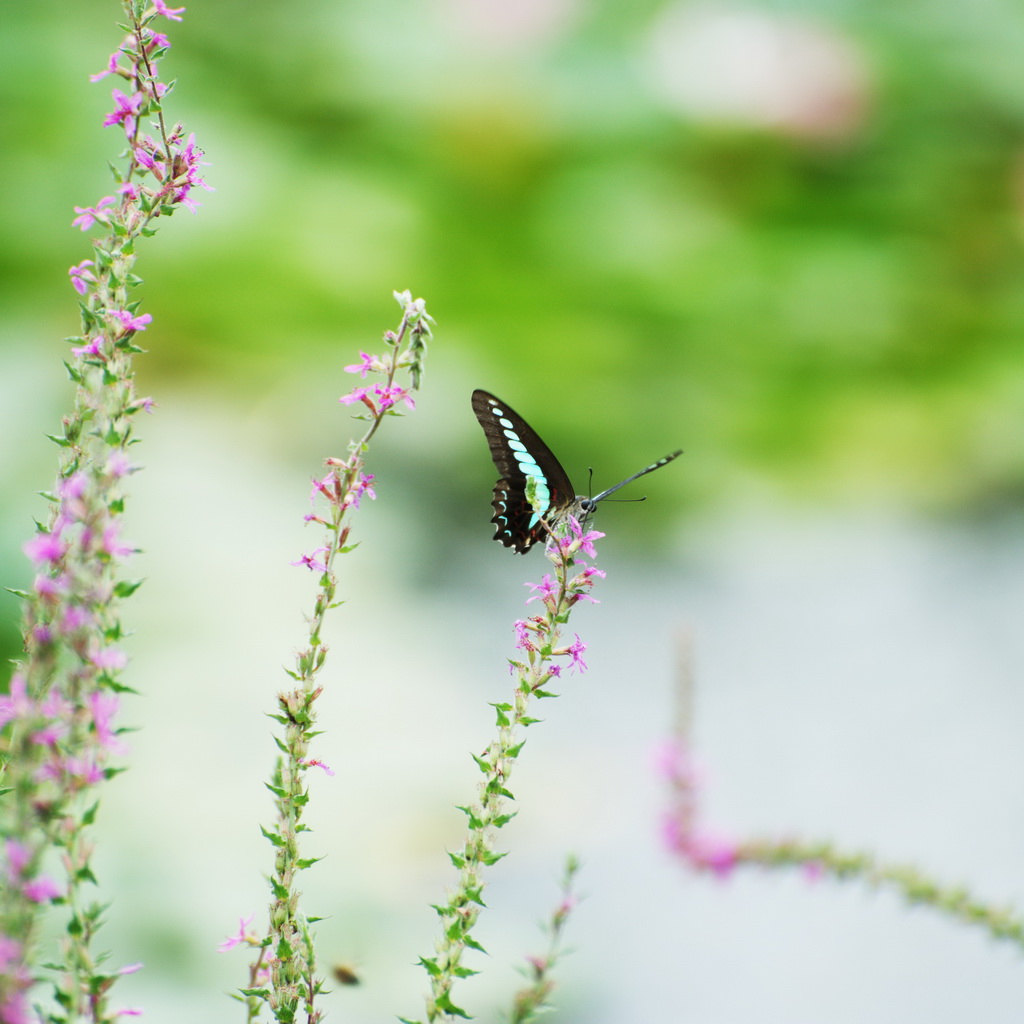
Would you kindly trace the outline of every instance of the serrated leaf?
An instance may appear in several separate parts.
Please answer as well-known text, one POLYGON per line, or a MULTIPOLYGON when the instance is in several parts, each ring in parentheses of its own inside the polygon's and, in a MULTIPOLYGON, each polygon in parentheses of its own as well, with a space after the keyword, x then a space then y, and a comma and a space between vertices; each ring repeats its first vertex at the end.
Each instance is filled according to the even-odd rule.
POLYGON ((441 975, 441 969, 437 964, 435 959, 431 958, 426 958, 421 956, 418 963, 433 977, 437 977, 441 975))
POLYGON ((452 1016, 456 1016, 468 1020, 474 1019, 468 1013, 456 1005, 452 1002, 448 993, 443 993, 435 1002, 436 1007, 446 1013, 452 1016))
POLYGON ((276 847, 281 848, 285 846, 286 842, 282 836, 275 832, 270 831, 261 825, 260 828, 263 835, 276 847))

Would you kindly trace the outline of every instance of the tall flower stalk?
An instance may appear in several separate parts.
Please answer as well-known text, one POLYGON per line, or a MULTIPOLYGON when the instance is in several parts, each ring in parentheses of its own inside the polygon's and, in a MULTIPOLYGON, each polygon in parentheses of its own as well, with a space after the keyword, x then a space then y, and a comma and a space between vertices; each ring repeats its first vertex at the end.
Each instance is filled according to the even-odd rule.
MULTIPOLYGON (((471 755, 483 777, 474 803, 459 808, 467 818, 467 834, 460 850, 448 854, 459 875, 446 901, 434 906, 442 928, 433 956, 419 958, 431 981, 425 1004, 426 1022, 469 1016, 452 998, 455 981, 477 973, 462 964, 466 949, 485 951, 472 932, 484 905, 485 871, 506 855, 495 848, 496 833, 516 815, 509 805, 515 799, 507 784, 525 742, 520 732, 539 720, 531 715, 533 701, 556 696, 548 687, 557 682, 565 668, 585 671, 584 643, 577 634, 571 643, 566 643, 562 633, 573 607, 580 601, 591 600, 590 591, 597 577, 604 577, 603 571, 574 560, 578 552, 594 557, 593 542, 604 535, 595 531, 588 532, 571 516, 553 535, 545 552, 555 572, 544 576, 540 584, 527 584, 535 592, 529 601, 539 601, 542 612, 513 624, 520 657, 509 661, 510 672, 516 680, 511 701, 495 703, 497 733, 482 756, 471 755)), ((402 1017, 403 1024, 423 1024, 402 1017)))
POLYGON ((295 562, 318 574, 318 585, 304 648, 297 653, 294 669, 286 671, 294 686, 278 695, 277 710, 272 716, 280 728, 275 740, 280 753, 267 787, 273 795, 277 814, 274 826, 261 829, 274 848, 268 931, 262 937, 252 933, 244 920, 238 935, 221 945, 222 951, 243 942, 260 950, 250 968, 248 985, 241 990, 249 1022, 257 1020, 265 1004, 276 1021, 289 1024, 304 1015, 308 1024, 321 1020, 324 1012, 316 1005, 324 980, 318 976, 312 926, 317 919, 304 914, 299 905, 298 875, 320 858, 300 856, 300 834, 308 829, 301 820, 309 798, 304 775, 312 767, 334 774, 322 761, 310 756, 310 742, 317 735, 315 703, 323 691, 317 680, 329 652, 320 635, 327 611, 335 606, 337 583, 334 567, 336 557, 350 550, 348 512, 359 507, 362 497, 374 498, 373 475, 365 472, 365 456, 371 439, 387 417, 395 415, 398 402, 414 407, 410 391, 420 386, 431 321, 422 299, 413 300, 409 292, 394 294, 403 311, 399 328, 384 335, 385 349, 383 356, 361 353, 361 362, 345 368, 366 378, 371 373, 383 378, 382 383, 358 387, 340 399, 343 404, 361 403, 368 426, 362 437, 350 443, 348 457, 326 459, 327 475, 314 480, 312 498, 327 501, 326 514, 308 514, 305 519, 324 528, 324 544, 295 562), (395 383, 399 370, 409 374, 408 388, 395 383))
POLYGON ((135 550, 121 538, 125 480, 136 468, 129 456, 138 412, 151 410, 152 400, 136 396, 132 362, 141 349, 136 338, 152 321, 129 296, 140 280, 133 272, 137 239, 154 234, 154 221, 183 205, 194 210, 193 187, 206 187, 198 173, 201 153, 179 125, 169 130, 161 108, 169 87, 158 81, 157 64, 170 48, 169 38, 153 26, 158 17, 179 21, 184 9, 124 0, 127 36, 93 81, 112 76, 122 79, 129 92, 113 89, 114 108, 103 123, 123 133, 128 143, 123 166, 115 170, 117 192, 87 207, 75 207, 74 227, 105 229, 93 242, 92 257, 69 269, 70 282, 80 299, 82 335, 72 339, 71 358, 64 364, 75 387, 74 405, 53 440, 60 450, 56 485, 46 496, 51 511, 24 549, 37 572, 30 590, 17 592, 24 600, 24 654, 0 703, 0 827, 5 838, 0 883, 0 1024, 28 1022, 30 989, 41 979, 38 943, 41 911, 50 903, 65 907, 67 920, 59 957, 46 956, 46 966, 53 969, 54 1008, 40 1013, 53 1024, 111 1021, 130 1011, 109 1009, 109 990, 121 971, 104 970, 91 945, 104 907, 88 896, 86 887, 96 882, 91 865, 98 785, 118 772, 110 758, 123 752, 115 722, 124 665, 120 603, 139 585, 123 578, 123 561, 135 550))

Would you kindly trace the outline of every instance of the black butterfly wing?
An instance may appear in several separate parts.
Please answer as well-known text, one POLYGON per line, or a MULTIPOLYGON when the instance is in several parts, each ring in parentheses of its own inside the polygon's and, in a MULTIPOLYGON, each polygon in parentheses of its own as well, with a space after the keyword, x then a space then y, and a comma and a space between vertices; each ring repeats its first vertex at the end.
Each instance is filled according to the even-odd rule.
POLYGON ((525 420, 507 405, 486 391, 476 389, 472 396, 473 410, 487 438, 492 458, 500 476, 495 486, 492 504, 495 513, 491 520, 497 527, 495 539, 519 553, 526 553, 544 533, 544 529, 526 494, 527 479, 531 476, 536 480, 537 493, 542 505, 546 491, 547 503, 542 514, 557 513, 568 507, 575 498, 575 493, 566 473, 552 452, 525 420))

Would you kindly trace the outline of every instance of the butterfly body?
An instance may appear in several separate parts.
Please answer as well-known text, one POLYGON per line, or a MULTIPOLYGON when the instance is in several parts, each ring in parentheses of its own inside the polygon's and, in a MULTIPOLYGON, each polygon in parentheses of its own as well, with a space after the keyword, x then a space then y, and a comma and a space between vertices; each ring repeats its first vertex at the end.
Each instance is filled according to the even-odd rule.
POLYGON ((571 515, 582 521, 594 511, 598 502, 631 481, 668 463, 682 453, 676 451, 594 497, 577 496, 566 472, 552 452, 526 421, 507 405, 488 392, 477 389, 472 396, 473 410, 487 438, 492 458, 500 475, 494 489, 492 522, 496 525, 495 539, 519 553, 525 553, 547 533, 543 520, 551 525, 571 515), (532 479, 535 505, 527 495, 528 482, 532 479))

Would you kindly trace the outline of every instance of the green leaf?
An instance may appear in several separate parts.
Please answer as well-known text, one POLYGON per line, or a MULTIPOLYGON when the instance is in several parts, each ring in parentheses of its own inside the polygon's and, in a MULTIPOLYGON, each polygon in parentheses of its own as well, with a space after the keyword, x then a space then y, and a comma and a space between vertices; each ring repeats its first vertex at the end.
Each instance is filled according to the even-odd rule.
POLYGON ((96 815, 99 805, 99 801, 97 801, 86 811, 82 818, 82 824, 88 826, 94 823, 96 815))
POLYGON ((61 447, 71 447, 71 442, 66 439, 66 438, 50 434, 46 434, 45 436, 56 444, 61 447))
POLYGON ((134 581, 122 580, 115 584, 114 593, 118 598, 129 598, 135 591, 141 587, 144 581, 134 581))
POLYGON ((452 863, 456 868, 461 869, 465 866, 466 860, 464 856, 448 851, 448 855, 452 863))
POLYGON ((504 852, 491 852, 480 853, 480 860, 487 866, 492 866, 499 861, 508 855, 508 851, 504 852))
POLYGON ((483 758, 471 752, 472 757, 482 773, 489 774, 492 769, 490 763, 483 758))
POLYGON ((280 848, 285 846, 286 842, 282 836, 275 832, 270 831, 261 825, 260 828, 262 833, 275 847, 280 848))
POLYGON ((435 1002, 436 1007, 446 1013, 452 1016, 456 1016, 468 1020, 473 1019, 470 1015, 452 1002, 448 993, 443 993, 435 1002))
POLYGON ((486 949, 479 943, 466 934, 463 938, 464 944, 473 949, 486 954, 486 949))
POLYGON ((12 594, 21 598, 27 598, 31 595, 26 591, 14 588, 5 587, 4 589, 8 592, 12 594))
POLYGON ((296 866, 298 870, 303 870, 307 869, 325 858, 322 856, 320 857, 306 858, 298 859, 296 862, 296 866))
POLYGON ((435 959, 431 958, 427 958, 420 956, 419 964, 433 977, 437 977, 440 976, 442 972, 435 959))
POLYGON ((519 755, 526 741, 524 738, 521 742, 506 749, 505 754, 509 759, 514 759, 519 755))
POLYGON ((499 829, 503 827, 516 816, 517 816, 518 812, 513 812, 508 814, 496 816, 491 822, 494 827, 499 829))

